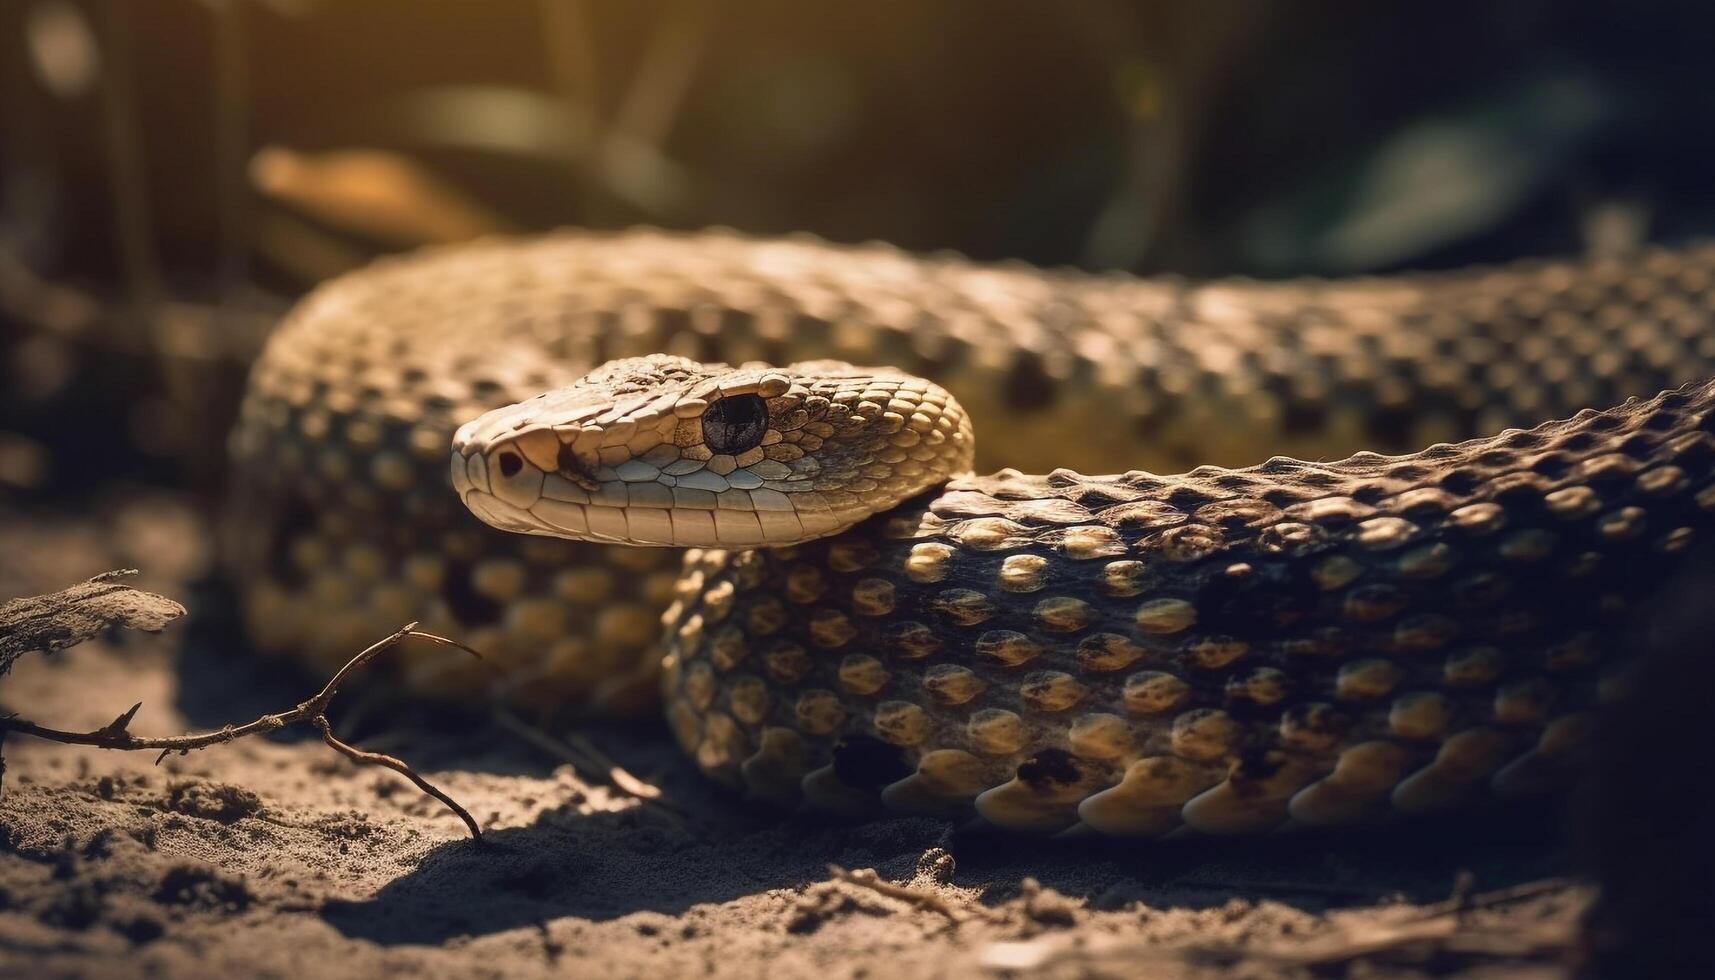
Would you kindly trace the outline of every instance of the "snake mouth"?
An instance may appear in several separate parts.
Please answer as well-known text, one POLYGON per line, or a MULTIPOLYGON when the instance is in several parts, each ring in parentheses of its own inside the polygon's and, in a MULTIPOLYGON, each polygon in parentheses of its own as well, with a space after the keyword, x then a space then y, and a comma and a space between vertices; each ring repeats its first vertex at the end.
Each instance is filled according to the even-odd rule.
MULTIPOLYGON (((639 546, 680 546, 686 543, 678 538, 666 510, 635 506, 643 495, 618 479, 598 479, 594 460, 577 457, 569 444, 581 430, 569 424, 558 429, 518 424, 504 408, 461 426, 452 438, 450 481, 465 507, 485 523, 504 531, 599 543, 639 546)), ((662 493, 655 502, 664 507, 669 495, 662 493)))
POLYGON ((531 521, 527 512, 523 512, 486 492, 474 490, 461 496, 465 506, 482 521, 501 530, 517 533, 546 534, 550 532, 531 521))
POLYGON ((669 519, 649 522, 636 509, 604 503, 601 490, 591 495, 570 482, 523 467, 508 474, 504 448, 481 449, 464 446, 452 454, 450 473, 452 485, 467 509, 485 523, 503 531, 611 544, 642 546, 679 546, 669 519))

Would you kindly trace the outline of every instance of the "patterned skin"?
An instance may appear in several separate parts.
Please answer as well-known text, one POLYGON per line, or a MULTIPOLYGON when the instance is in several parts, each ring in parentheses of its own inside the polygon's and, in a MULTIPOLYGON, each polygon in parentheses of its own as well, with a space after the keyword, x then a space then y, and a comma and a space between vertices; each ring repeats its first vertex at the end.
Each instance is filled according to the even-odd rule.
MULTIPOLYGON (((1553 783, 1624 668, 1626 610, 1711 530, 1711 389, 1700 383, 1561 422, 1405 455, 1155 474, 956 477, 929 496, 891 485, 878 514, 831 538, 778 547, 792 526, 760 515, 755 492, 838 474, 818 522, 793 512, 807 536, 854 523, 876 462, 833 456, 808 478, 787 460, 720 451, 708 438, 746 443, 761 416, 722 400, 824 397, 857 388, 852 368, 811 365, 710 374, 684 361, 648 361, 671 379, 672 409, 624 433, 617 401, 584 418, 589 391, 636 375, 638 361, 577 380, 602 360, 663 350, 733 361, 837 356, 929 374, 960 400, 934 403, 934 385, 868 372, 857 398, 906 423, 893 398, 968 410, 980 426, 976 465, 1169 466, 1186 456, 1242 463, 1278 446, 1313 457, 1462 436, 1666 389, 1712 373, 1708 248, 1651 253, 1627 264, 1543 265, 1387 281, 1200 286, 913 259, 887 249, 639 233, 480 244, 381 265, 323 288, 283 328, 258 366, 234 448, 250 514, 235 525, 261 641, 336 656, 411 617, 459 635, 502 660, 516 699, 551 704, 635 689, 655 676, 660 609, 666 608, 669 720, 705 772, 764 797, 833 806, 976 811, 1005 827, 1156 836, 1177 831, 1256 832, 1291 821, 1337 823, 1455 803, 1484 788, 1521 794, 1553 783), (446 449, 456 425, 515 401, 461 431, 453 481, 476 512, 501 527, 552 535, 700 544, 679 573, 669 552, 508 535, 463 514, 446 478, 446 449), (681 538, 666 499, 687 476, 694 491, 749 494, 754 524, 696 506, 681 538), (621 486, 627 504, 593 517, 621 486)), ((405 680, 422 690, 469 696, 471 678, 425 660, 405 680)), ((836 441, 834 421, 785 429, 771 408, 764 430, 836 441)))
POLYGON ((1612 624, 1712 522, 1715 386, 1707 382, 1601 413, 1400 458, 1365 454, 1321 466, 1279 458, 1245 471, 1206 467, 1174 479, 1145 474, 966 477, 971 432, 957 403, 935 387, 835 364, 733 370, 659 357, 617 361, 570 387, 485 415, 454 436, 453 482, 475 513, 500 529, 607 542, 696 546, 669 621, 668 712, 678 738, 708 775, 767 797, 860 807, 870 797, 905 810, 955 811, 971 804, 989 821, 1012 829, 1159 836, 1186 826, 1207 833, 1261 832, 1291 818, 1318 825, 1449 805, 1485 783, 1503 794, 1537 791, 1560 775, 1621 659, 1612 624), (900 501, 961 475, 928 503, 895 510, 900 501), (793 446, 792 466, 768 467, 763 446, 793 446), (799 439, 810 416, 827 421, 808 445, 799 439), (841 535, 867 513, 885 516, 841 535), (722 409, 750 396, 754 409, 722 409), (834 533, 830 544, 792 547, 834 533))

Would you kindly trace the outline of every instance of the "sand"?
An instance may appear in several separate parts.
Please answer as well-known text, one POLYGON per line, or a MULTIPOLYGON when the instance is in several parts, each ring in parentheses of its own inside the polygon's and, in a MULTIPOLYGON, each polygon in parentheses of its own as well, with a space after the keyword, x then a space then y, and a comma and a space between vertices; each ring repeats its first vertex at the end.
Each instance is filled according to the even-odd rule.
MULTIPOLYGON (((333 720, 353 740, 403 757, 470 809, 485 831, 473 842, 453 815, 396 775, 336 756, 306 728, 165 759, 9 738, 0 819, 0 973, 11 976, 656 976, 954 977, 959 976, 1562 976, 1590 891, 1561 879, 1570 872, 1554 809, 1437 819, 1368 832, 1155 844, 1107 840, 1047 841, 1000 837, 938 819, 890 818, 844 822, 758 809, 700 779, 656 719, 578 725, 577 731, 663 794, 665 805, 646 803, 530 744, 488 716, 399 703, 373 682, 341 695, 333 720), (829 864, 873 871, 942 907, 940 911, 830 877, 829 864), (1453 895, 1477 895, 1477 908, 1456 913, 1453 895)), ((157 636, 128 635, 22 661, 0 684, 0 705, 55 728, 97 728, 140 699, 134 732, 163 735, 245 721, 313 693, 322 679, 240 653, 209 587, 207 534, 194 503, 168 494, 132 493, 122 504, 94 502, 76 512, 0 510, 0 598, 53 591, 112 567, 141 566, 139 584, 187 601, 194 615, 157 636)))

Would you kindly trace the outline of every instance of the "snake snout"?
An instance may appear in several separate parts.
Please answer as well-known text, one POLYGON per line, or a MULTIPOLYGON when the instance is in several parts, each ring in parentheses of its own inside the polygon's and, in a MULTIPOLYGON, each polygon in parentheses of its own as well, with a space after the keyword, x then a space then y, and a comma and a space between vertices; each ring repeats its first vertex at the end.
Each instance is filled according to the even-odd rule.
POLYGON ((558 446, 552 432, 518 432, 510 425, 497 426, 492 413, 462 425, 454 434, 450 462, 450 481, 464 504, 483 521, 503 530, 525 533, 550 533, 531 510, 541 500, 546 475, 536 457, 542 451, 533 445, 532 435, 558 446))
POLYGON ((540 501, 543 474, 522 462, 515 450, 501 446, 482 451, 455 451, 452 457, 450 471, 452 483, 461 500, 470 511, 486 523, 503 530, 519 533, 551 534, 532 513, 532 508, 540 501))

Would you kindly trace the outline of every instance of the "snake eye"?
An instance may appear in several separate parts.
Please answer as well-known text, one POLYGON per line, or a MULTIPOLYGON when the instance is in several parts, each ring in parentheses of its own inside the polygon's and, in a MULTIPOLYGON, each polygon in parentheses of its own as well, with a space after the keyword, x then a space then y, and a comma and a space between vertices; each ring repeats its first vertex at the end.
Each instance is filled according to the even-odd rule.
POLYGON ((712 403, 704 413, 702 422, 704 442, 711 451, 729 455, 742 453, 758 445, 766 432, 768 417, 767 405, 759 395, 745 394, 726 397, 712 403))

